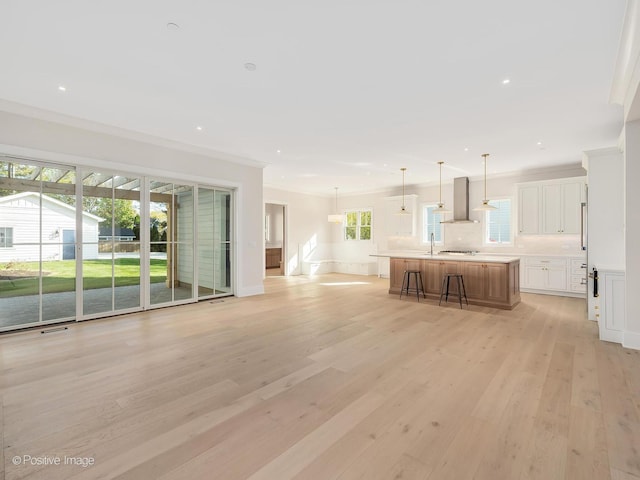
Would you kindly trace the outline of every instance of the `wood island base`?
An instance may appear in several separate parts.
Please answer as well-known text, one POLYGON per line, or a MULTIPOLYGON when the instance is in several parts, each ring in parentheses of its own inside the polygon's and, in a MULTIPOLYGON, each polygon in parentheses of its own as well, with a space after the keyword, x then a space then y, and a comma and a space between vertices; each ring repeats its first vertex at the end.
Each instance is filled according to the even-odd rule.
MULTIPOLYGON (((443 277, 445 273, 458 273, 463 275, 466 293, 469 304, 509 310, 513 309, 520 301, 519 276, 519 259, 512 259, 503 262, 495 261, 452 260, 446 259, 390 258, 390 284, 389 293, 399 295, 402 287, 404 272, 408 270, 417 270, 421 272, 427 298, 439 300, 443 277)), ((457 303, 457 285, 452 282, 449 289, 449 303, 452 297, 457 303)))

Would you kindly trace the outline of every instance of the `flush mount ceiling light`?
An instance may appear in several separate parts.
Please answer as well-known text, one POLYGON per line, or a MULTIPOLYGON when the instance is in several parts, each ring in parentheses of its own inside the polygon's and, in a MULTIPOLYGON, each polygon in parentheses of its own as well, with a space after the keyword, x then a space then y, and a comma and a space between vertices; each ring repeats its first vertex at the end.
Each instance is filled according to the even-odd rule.
POLYGON ((172 22, 168 22, 166 25, 167 29, 171 31, 175 31, 180 29, 180 26, 176 23, 172 22))
POLYGON ((510 79, 509 78, 505 78, 504 80, 503 78, 502 84, 505 85, 509 84, 510 83, 510 79))
POLYGON ((342 223, 343 219, 343 215, 339 213, 338 212, 338 187, 334 187, 335 189, 335 211, 336 213, 328 215, 328 222, 333 223, 342 223))
POLYGON ((487 158, 490 154, 482 154, 484 166, 484 198, 480 206, 473 209, 475 211, 486 211, 495 210, 498 208, 489 204, 489 200, 487 198, 487 182, 486 184, 487 176, 487 158))
POLYGON ((196 130, 201 131, 203 130, 203 127, 201 126, 196 126, 196 130))
POLYGON ((62 92, 66 92, 66 87, 62 85, 59 85, 58 88, 58 90, 62 92))
POLYGON ((255 71, 256 69, 256 65, 253 63, 248 62, 244 64, 244 68, 249 71, 255 71))
POLYGON ((400 209, 396 214, 399 215, 408 215, 412 213, 406 209, 405 202, 405 177, 406 167, 402 167, 400 170, 402 171, 402 205, 400 209))
POLYGON ((433 210, 433 213, 445 214, 446 213, 451 213, 451 211, 445 208, 443 203, 442 200, 442 166, 444 162, 440 161, 438 162, 440 170, 439 175, 440 176, 439 181, 439 201, 437 205, 437 208, 433 210))

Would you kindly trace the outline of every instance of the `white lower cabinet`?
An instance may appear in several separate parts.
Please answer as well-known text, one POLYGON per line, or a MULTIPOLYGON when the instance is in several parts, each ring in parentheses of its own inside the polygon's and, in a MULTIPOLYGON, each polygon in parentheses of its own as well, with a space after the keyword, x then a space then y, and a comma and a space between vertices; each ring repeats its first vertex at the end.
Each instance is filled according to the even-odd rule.
POLYGON ((625 324, 625 275, 623 271, 611 270, 599 270, 599 290, 600 294, 596 312, 596 318, 598 322, 600 338, 602 340, 619 343, 623 343, 623 335, 625 324))
POLYGON ((526 292, 572 296, 586 296, 586 285, 581 284, 584 280, 584 272, 580 268, 584 260, 582 258, 560 257, 528 256, 522 258, 520 290, 526 292))

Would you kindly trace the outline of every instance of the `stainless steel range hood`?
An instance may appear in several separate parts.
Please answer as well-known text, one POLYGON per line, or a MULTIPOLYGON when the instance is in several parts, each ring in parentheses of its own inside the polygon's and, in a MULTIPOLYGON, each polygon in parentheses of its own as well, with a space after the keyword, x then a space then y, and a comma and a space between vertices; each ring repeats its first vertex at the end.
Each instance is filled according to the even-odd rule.
POLYGON ((469 181, 468 177, 459 177, 454 179, 454 191, 453 220, 447 220, 440 222, 444 224, 461 223, 479 223, 475 220, 469 220, 469 181))

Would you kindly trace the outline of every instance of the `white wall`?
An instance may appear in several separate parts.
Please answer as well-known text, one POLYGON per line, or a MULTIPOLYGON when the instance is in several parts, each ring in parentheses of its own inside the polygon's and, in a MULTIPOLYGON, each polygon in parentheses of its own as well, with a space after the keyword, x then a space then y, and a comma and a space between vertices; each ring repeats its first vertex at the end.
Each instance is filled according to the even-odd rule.
MULTIPOLYGON (((337 225, 328 223, 327 219, 333 199, 326 197, 308 195, 264 187, 264 203, 280 204, 285 206, 285 223, 287 227, 285 232, 286 244, 284 255, 284 266, 286 275, 297 275, 302 273, 302 261, 331 259, 333 255, 331 242, 332 231, 341 228, 337 225)), ((260 265, 265 265, 263 260, 260 265)))
MULTIPOLYGON (((504 253, 557 253, 569 255, 581 255, 579 235, 541 235, 515 236, 513 246, 491 246, 482 244, 483 222, 483 212, 471 211, 475 206, 481 204, 484 194, 484 178, 471 178, 469 187, 470 219, 480 221, 473 224, 444 224, 444 234, 445 244, 437 249, 471 249, 504 253)), ((428 242, 422 242, 422 206, 426 204, 437 204, 439 195, 439 185, 407 185, 406 196, 417 194, 416 203, 418 207, 415 212, 417 228, 414 237, 392 238, 387 236, 385 225, 385 198, 401 195, 401 187, 394 189, 360 195, 341 197, 340 202, 340 209, 372 207, 374 211, 373 239, 370 246, 362 245, 358 252, 371 250, 418 249, 423 250, 429 248, 428 242)), ((518 183, 584 176, 586 171, 577 163, 565 167, 544 169, 488 178, 487 183, 488 195, 490 199, 509 198, 513 200, 513 219, 515 228, 518 183)), ((453 185, 451 181, 442 184, 442 199, 448 209, 453 209, 453 185)), ((341 245, 338 237, 334 237, 338 250, 347 250, 351 247, 344 241, 341 245)), ((452 218, 452 214, 447 214, 446 219, 452 218)))
MULTIPOLYGON (((439 199, 439 185, 435 183, 428 185, 408 185, 405 189, 406 203, 417 206, 413 210, 416 222, 414 236, 390 236, 388 205, 394 202, 402 192, 401 187, 358 195, 339 195, 338 208, 340 212, 353 209, 368 208, 373 209, 373 231, 371 241, 344 241, 342 225, 327 223, 326 215, 333 212, 335 199, 329 196, 321 197, 291 192, 264 187, 264 203, 285 204, 288 212, 288 230, 285 235, 288 239, 289 250, 286 254, 287 274, 301 274, 300 261, 330 260, 345 263, 358 263, 377 262, 370 255, 380 251, 401 249, 406 250, 425 250, 429 248, 428 243, 423 243, 421 238, 422 224, 421 212, 423 204, 436 204, 439 199)), ((487 187, 490 198, 511 197, 514 201, 514 223, 516 205, 517 183, 584 176, 586 172, 578 162, 571 165, 489 178, 487 187)), ((493 249, 502 253, 559 253, 569 255, 582 255, 579 235, 549 236, 531 235, 515 237, 515 245, 493 249)), ((437 249, 459 249, 466 248, 488 251, 491 247, 482 245, 482 223, 472 224, 445 224, 445 245, 437 249)), ((483 196, 483 178, 475 178, 470 180, 470 208, 481 203, 483 196)), ((453 181, 443 184, 443 200, 450 209, 453 205, 453 181)), ((482 219, 482 212, 470 212, 470 219, 482 219)), ((378 266, 380 274, 387 274, 383 261, 378 266)))
POLYGON ((640 288, 640 251, 638 244, 640 236, 640 119, 625 123, 625 240, 625 244, 626 324, 623 345, 640 350, 640 288))
MULTIPOLYGON (((585 158, 583 162, 588 172, 588 227, 587 239, 588 251, 588 271, 591 272, 593 267, 600 269, 619 270, 625 270, 624 207, 624 189, 620 187, 624 182, 624 161, 622 152, 617 148, 612 148, 585 152, 585 158)), ((588 280, 589 319, 595 320, 595 310, 596 300, 591 293, 593 288, 593 279, 588 280)))
MULTIPOLYGON (((237 235, 234 247, 237 253, 237 279, 236 294, 240 296, 263 293, 263 266, 262 169, 257 162, 234 163, 222 155, 207 154, 193 147, 185 146, 183 151, 180 145, 137 134, 142 140, 127 137, 131 132, 103 133, 105 127, 34 110, 34 114, 43 117, 55 117, 56 121, 38 119, 34 117, 0 110, 0 152, 29 156, 33 158, 74 165, 82 165, 167 178, 236 189, 236 217, 237 235), (82 123, 86 128, 68 125, 74 123, 82 123)), ((1 102, 0 108, 7 108, 7 102, 1 102)))

